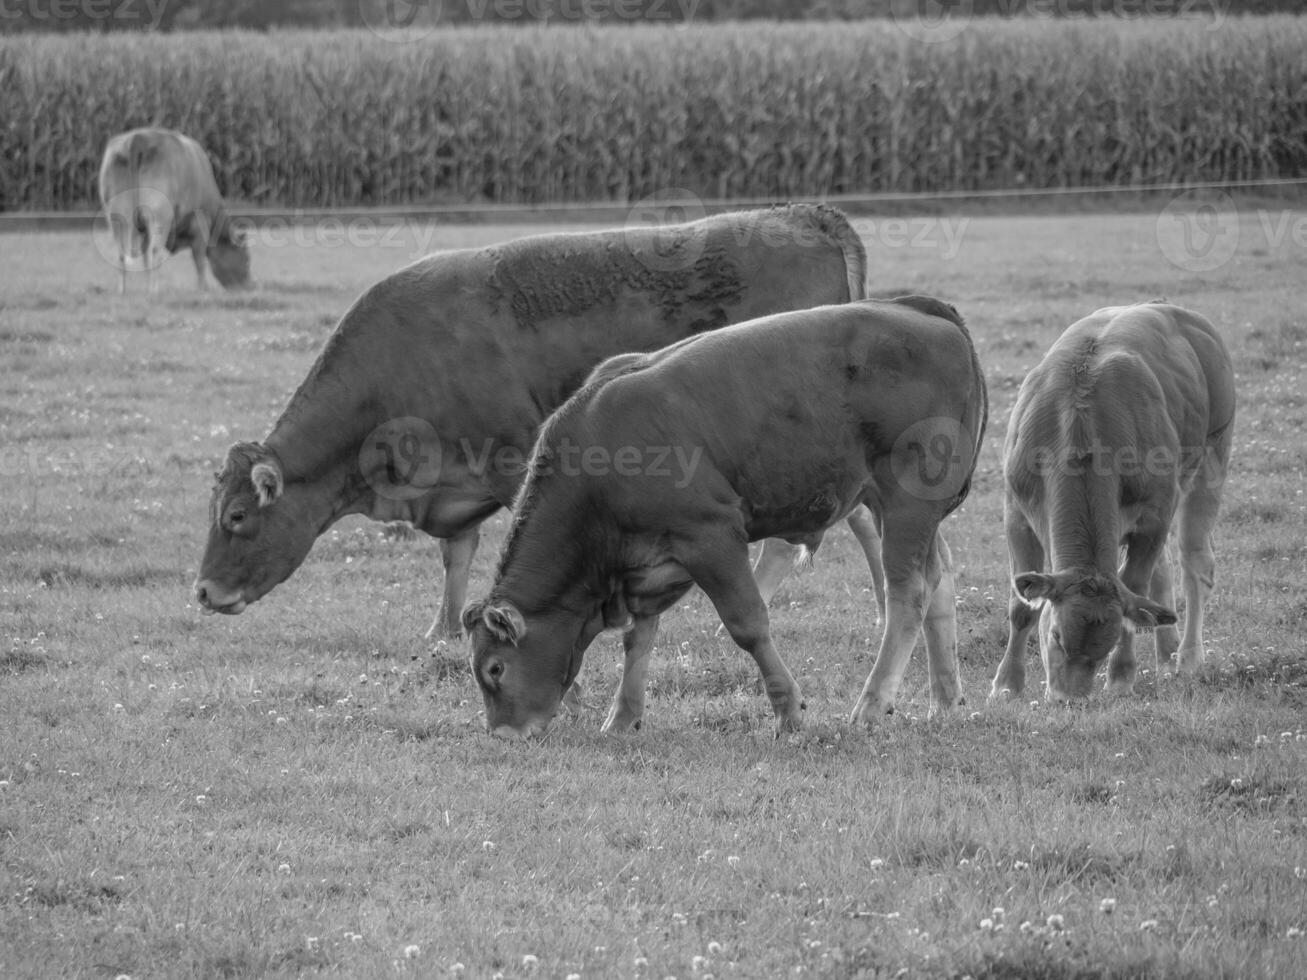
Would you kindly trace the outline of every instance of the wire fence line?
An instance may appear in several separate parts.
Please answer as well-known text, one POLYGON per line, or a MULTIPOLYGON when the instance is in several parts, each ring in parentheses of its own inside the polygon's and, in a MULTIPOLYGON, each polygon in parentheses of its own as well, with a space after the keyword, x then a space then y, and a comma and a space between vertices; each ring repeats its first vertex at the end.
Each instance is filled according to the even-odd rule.
MULTIPOLYGON (((1307 185, 1307 177, 1230 181, 1170 182, 1155 184, 1107 185, 1077 188, 1011 188, 970 191, 902 192, 821 195, 814 199, 861 215, 891 204, 898 212, 913 205, 1030 201, 1055 203, 1069 199, 1192 194, 1219 201, 1220 195, 1267 192, 1307 206, 1307 185)), ((302 224, 359 218, 383 224, 388 222, 509 223, 546 219, 582 222, 619 222, 628 219, 635 210, 649 207, 627 202, 596 201, 590 202, 552 202, 528 205, 478 204, 399 207, 395 206, 319 208, 232 208, 232 217, 251 227, 266 227, 273 224, 302 224)), ((106 220, 99 210, 0 212, 0 232, 86 230, 106 220)), ((768 198, 706 199, 672 194, 659 196, 653 205, 668 212, 711 213, 784 204, 788 200, 768 198)))

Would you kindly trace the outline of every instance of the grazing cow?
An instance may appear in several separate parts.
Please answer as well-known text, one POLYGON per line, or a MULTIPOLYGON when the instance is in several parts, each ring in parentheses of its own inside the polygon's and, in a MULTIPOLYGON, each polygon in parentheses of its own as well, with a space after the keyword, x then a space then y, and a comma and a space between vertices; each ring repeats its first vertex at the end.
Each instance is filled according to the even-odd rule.
POLYGON ((603 628, 624 627, 626 656, 621 684, 604 729, 639 727, 644 705, 644 677, 658 617, 696 583, 706 593, 733 639, 756 659, 780 732, 798 729, 802 702, 797 684, 772 645, 766 608, 748 568, 748 541, 774 536, 815 550, 825 530, 863 503, 881 529, 888 612, 878 656, 849 720, 869 725, 891 709, 919 630, 926 634, 932 712, 960 704, 951 562, 938 525, 968 493, 988 411, 984 378, 969 334, 953 307, 922 296, 885 301, 870 300, 767 317, 687 340, 646 356, 612 360, 550 418, 540 432, 489 596, 465 608, 462 622, 471 637, 474 674, 484 696, 489 731, 527 735, 543 732, 577 673, 588 645, 603 628))
MULTIPOLYGON (((793 206, 724 214, 685 224, 588 233, 539 235, 488 248, 432 254, 368 289, 347 312, 264 443, 240 443, 231 448, 212 495, 209 536, 196 585, 196 596, 205 610, 236 614, 288 577, 301 564, 317 536, 343 515, 360 513, 382 521, 405 520, 441 540, 445 589, 431 634, 457 633, 479 526, 490 514, 513 502, 538 426, 602 360, 625 351, 652 351, 687 336, 775 312, 848 301, 865 296, 866 258, 862 243, 841 212, 824 206, 793 206)), ((768 542, 760 559, 759 577, 773 590, 796 550, 782 542, 768 542)), ((856 512, 849 521, 878 573, 877 544, 871 522, 856 512)))
POLYGON ((1135 627, 1155 627, 1159 662, 1168 663, 1179 646, 1178 670, 1191 671, 1203 661, 1203 607, 1214 582, 1212 535, 1230 451, 1236 402, 1232 366, 1222 339, 1207 320, 1189 311, 1159 302, 1100 310, 1070 326, 1023 382, 1008 428, 1004 452, 1006 532, 1012 578, 1009 642, 992 684, 991 697, 1013 696, 1023 689, 1027 638, 1038 617, 1048 698, 1061 700, 1086 696, 1105 657, 1108 663, 1107 692, 1120 695, 1132 692, 1136 669, 1133 643, 1135 627), (1179 641, 1166 542, 1176 514, 1186 607, 1183 641, 1179 641))
POLYGON ((194 260, 199 288, 206 289, 205 270, 206 261, 219 283, 230 290, 249 286, 249 250, 232 224, 219 191, 209 159, 197 141, 172 130, 145 127, 111 137, 106 147, 99 176, 99 192, 119 252, 120 292, 125 292, 127 271, 147 270, 149 292, 157 292, 156 268, 170 255, 189 245, 194 260))

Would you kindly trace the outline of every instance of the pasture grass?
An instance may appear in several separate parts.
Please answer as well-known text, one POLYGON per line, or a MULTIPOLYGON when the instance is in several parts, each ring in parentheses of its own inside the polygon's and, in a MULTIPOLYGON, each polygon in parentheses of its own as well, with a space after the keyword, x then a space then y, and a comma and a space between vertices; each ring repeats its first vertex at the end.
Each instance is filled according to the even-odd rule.
MULTIPOLYGON (((931 292, 957 303, 974 328, 994 407, 972 498, 945 526, 956 558, 965 709, 927 721, 925 667, 914 659, 896 713, 870 734, 844 724, 877 649, 868 576, 852 538, 839 528, 773 603, 773 633, 807 695, 806 730, 777 742, 752 662, 729 643, 699 592, 663 617, 643 731, 614 737, 597 732, 620 668, 612 637, 590 650, 583 707, 528 745, 488 738, 462 644, 424 644, 439 579, 436 545, 352 518, 326 533, 292 579, 237 618, 201 618, 188 592, 204 542, 211 475, 231 441, 262 437, 356 292, 413 256, 401 248, 264 248, 253 256, 260 287, 250 295, 196 294, 186 259, 173 259, 154 300, 137 280, 124 298, 86 235, 0 236, 0 427, 4 481, 0 527, 0 977, 175 977, 338 976, 1004 978, 1296 978, 1307 947, 1307 598, 1303 430, 1307 325, 1299 302, 1304 254, 1290 241, 1257 244, 1258 221, 1244 214, 1242 248, 1228 266, 1202 277, 1176 270, 1157 249, 1154 214, 971 218, 956 254, 905 245, 864 219, 874 288, 931 292), (1192 679, 1158 675, 1148 659, 1134 698, 1063 708, 1042 704, 1036 655, 1023 701, 990 707, 984 699, 1005 638, 1006 569, 998 469, 1002 432, 1020 380, 1065 325, 1097 307, 1163 296, 1207 314, 1230 342, 1242 398, 1208 623, 1209 663, 1192 679)), ((437 227, 437 248, 501 240, 524 228, 437 227)), ((485 588, 506 519, 489 521, 472 588, 485 588)))

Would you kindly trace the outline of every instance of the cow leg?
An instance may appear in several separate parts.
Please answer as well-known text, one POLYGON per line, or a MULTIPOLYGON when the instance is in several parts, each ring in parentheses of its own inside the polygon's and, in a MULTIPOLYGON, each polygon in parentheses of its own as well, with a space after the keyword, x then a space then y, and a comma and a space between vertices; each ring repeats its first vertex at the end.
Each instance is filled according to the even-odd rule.
POLYGON ((208 218, 203 213, 197 212, 192 219, 193 226, 190 246, 197 277, 197 290, 206 291, 207 287, 205 272, 207 261, 207 249, 209 241, 210 225, 208 218))
POLYGON ((1202 635, 1205 604, 1214 586, 1215 566, 1213 534, 1220 506, 1219 481, 1212 486, 1201 480, 1183 501, 1179 509, 1179 544, 1185 606, 1185 620, 1176 663, 1177 671, 1183 673, 1193 672, 1205 661, 1205 649, 1202 635))
MULTIPOLYGON (((879 535, 869 508, 860 504, 846 519, 849 527, 862 549, 872 576, 877 608, 877 625, 883 624, 885 609, 885 588, 879 535)), ((753 571, 762 599, 769 605, 782 583, 796 563, 799 547, 779 539, 771 538, 764 541, 753 571)))
MULTIPOLYGON (((1170 609, 1176 609, 1171 564, 1168 549, 1163 549, 1155 566, 1148 595, 1154 601, 1170 609)), ((1176 626, 1157 626, 1154 636, 1159 670, 1164 666, 1172 664, 1179 642, 1179 633, 1176 626)))
POLYGON ((924 636, 928 659, 928 672, 930 691, 929 715, 966 703, 962 695, 957 654, 956 591, 951 553, 942 534, 937 532, 935 546, 939 556, 941 569, 940 578, 927 607, 923 625, 924 636))
POLYGON ((774 647, 770 636, 767 610, 749 568, 747 544, 741 528, 720 521, 711 531, 694 541, 693 551, 681 559, 681 563, 709 598, 733 640, 753 657, 758 666, 776 718, 777 734, 799 730, 801 726, 801 710, 805 707, 796 681, 774 647))
POLYGON ((479 526, 475 523, 472 527, 449 538, 440 539, 441 556, 444 569, 443 591, 437 616, 423 637, 427 639, 453 637, 461 633, 460 615, 466 600, 472 562, 479 542, 479 526))
POLYGON ((763 541, 758 557, 753 568, 753 573, 761 598, 768 605, 795 564, 800 548, 780 539, 768 538, 763 541))
POLYGON ((152 215, 147 222, 147 237, 145 250, 143 258, 147 277, 147 292, 153 295, 159 292, 159 285, 158 270, 166 257, 164 242, 166 242, 166 234, 161 222, 152 215))
POLYGON ((877 626, 884 623, 886 612, 886 592, 882 553, 881 538, 871 511, 864 505, 859 505, 846 518, 849 527, 862 549, 872 577, 877 610, 877 626))
MULTIPOLYGON (((1039 618, 1038 610, 1024 601, 1012 585, 1008 609, 1009 635, 1005 652, 998 666, 991 686, 990 699, 1018 697, 1024 688, 1028 639, 1039 618)), ((1019 573, 1027 571, 1042 571, 1044 567, 1044 550, 1034 530, 1014 506, 1008 505, 1005 509, 1005 528, 1009 555, 1010 583, 1019 573)))
POLYGON ((620 685, 601 730, 605 732, 640 728, 645 702, 645 678, 655 638, 659 616, 635 617, 632 627, 623 634, 624 666, 620 685))
MULTIPOLYGON (((934 511, 914 513, 912 508, 905 506, 884 515, 883 561, 887 588, 887 610, 886 623, 876 660, 850 716, 850 724, 871 727, 884 715, 893 712, 894 703, 927 610, 941 581, 943 569, 943 556, 938 545, 942 540, 937 536, 938 516, 934 511)), ((944 642, 935 623, 937 641, 944 642)))
MULTIPOLYGON (((1139 595, 1149 595, 1158 562, 1165 560, 1166 525, 1159 522, 1150 527, 1145 527, 1127 536, 1126 559, 1120 573, 1121 582, 1124 587, 1139 595)), ((1128 619, 1123 622, 1119 641, 1108 656, 1105 692, 1114 696, 1126 696, 1133 692, 1137 668, 1134 646, 1136 625, 1128 619)))

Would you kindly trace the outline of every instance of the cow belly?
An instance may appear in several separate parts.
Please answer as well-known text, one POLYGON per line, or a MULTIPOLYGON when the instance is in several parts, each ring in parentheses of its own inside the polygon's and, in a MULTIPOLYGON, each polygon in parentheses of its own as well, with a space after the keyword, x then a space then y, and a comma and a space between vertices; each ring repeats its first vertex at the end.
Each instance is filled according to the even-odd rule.
POLYGON ((678 561, 667 559, 656 565, 635 570, 626 576, 623 591, 627 607, 632 614, 639 616, 659 615, 686 593, 693 584, 693 580, 685 568, 678 561))
POLYGON ((851 473, 846 477, 809 485, 792 486, 784 494, 777 494, 773 486, 755 492, 742 494, 746 533, 751 541, 769 537, 799 539, 818 535, 844 517, 858 504, 866 482, 851 473))

